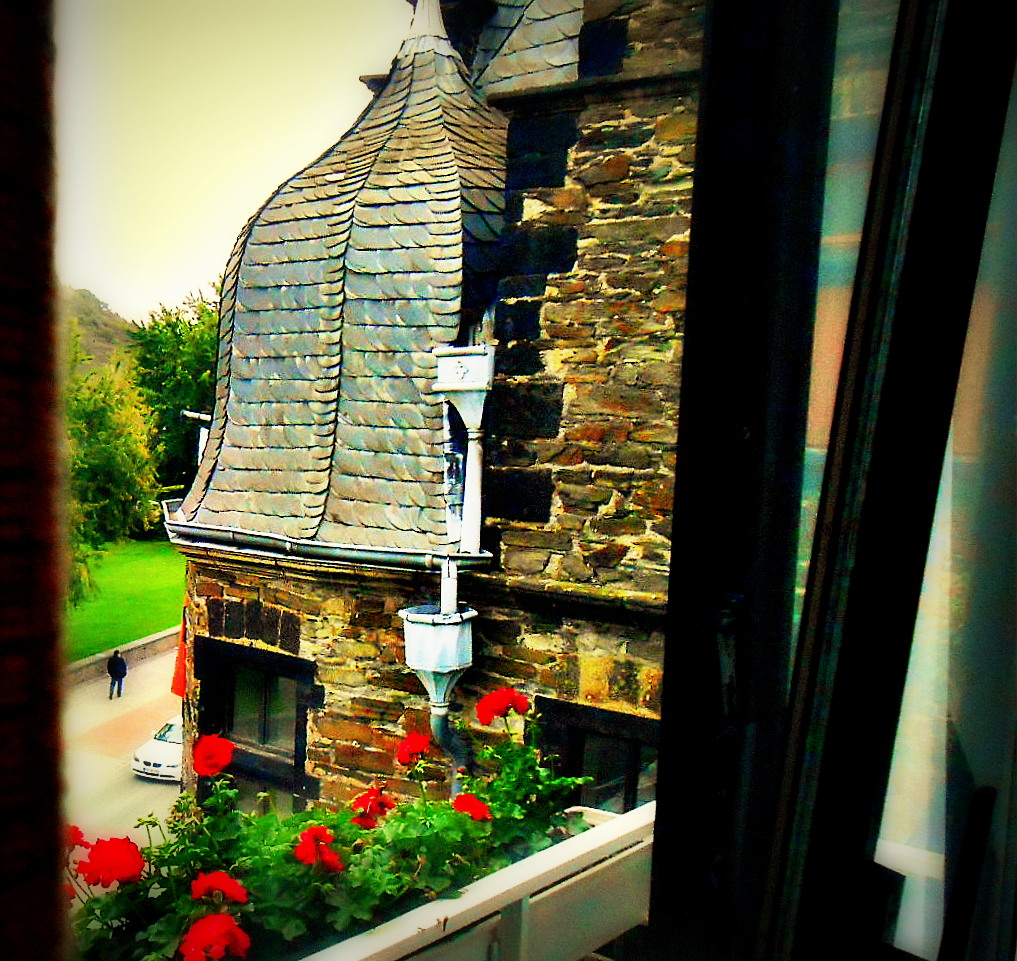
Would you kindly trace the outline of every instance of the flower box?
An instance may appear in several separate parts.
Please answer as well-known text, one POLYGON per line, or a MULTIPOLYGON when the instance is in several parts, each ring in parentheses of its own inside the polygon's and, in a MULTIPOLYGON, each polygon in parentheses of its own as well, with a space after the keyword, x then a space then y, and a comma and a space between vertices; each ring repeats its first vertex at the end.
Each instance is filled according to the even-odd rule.
POLYGON ((508 735, 480 748, 475 769, 458 771, 458 792, 446 799, 430 787, 427 756, 433 747, 427 735, 410 731, 399 745, 395 760, 418 788, 418 797, 392 797, 383 783, 373 784, 343 808, 321 805, 283 817, 272 811, 246 814, 237 808, 238 792, 228 771, 235 745, 218 734, 201 734, 192 750, 192 763, 204 795, 182 794, 164 823, 154 817, 142 819, 149 843, 141 848, 130 838, 87 839, 77 827, 67 825, 64 888, 71 902, 80 902, 73 921, 81 961, 151 961, 155 958, 199 959, 225 957, 265 961, 481 961, 553 961, 577 960, 645 920, 648 907, 653 804, 619 816, 581 808, 592 827, 552 844, 552 840, 580 822, 562 810, 567 797, 589 779, 556 775, 535 746, 511 734, 509 714, 526 715, 532 706, 527 695, 507 686, 487 694, 476 705, 477 720, 486 727, 500 718, 508 735))
POLYGON ((593 827, 466 886, 457 898, 437 900, 306 957, 302 961, 485 961, 495 956, 501 961, 577 961, 631 928, 646 922, 649 904, 650 870, 655 801, 622 815, 579 808, 593 827))

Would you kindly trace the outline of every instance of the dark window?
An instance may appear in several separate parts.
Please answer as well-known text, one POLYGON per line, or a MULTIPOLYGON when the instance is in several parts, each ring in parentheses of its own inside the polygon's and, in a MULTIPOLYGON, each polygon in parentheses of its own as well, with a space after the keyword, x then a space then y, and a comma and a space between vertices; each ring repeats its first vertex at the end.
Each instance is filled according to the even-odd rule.
POLYGON ((582 788, 575 802, 583 805, 621 813, 654 799, 656 787, 658 724, 656 720, 538 696, 536 702, 542 748, 557 758, 556 766, 563 775, 592 777, 592 782, 582 788))
POLYGON ((200 732, 226 735, 238 746, 231 769, 241 791, 241 805, 250 810, 258 793, 270 793, 281 811, 303 808, 305 799, 317 796, 318 782, 305 774, 307 709, 321 705, 324 691, 314 683, 314 664, 296 657, 229 643, 200 636, 195 641, 195 673, 201 681, 198 721, 200 732))
POLYGON ((292 757, 295 743, 297 704, 296 695, 297 681, 292 678, 276 676, 245 664, 238 664, 234 673, 232 714, 228 730, 229 737, 239 744, 245 744, 255 748, 268 750, 292 757))

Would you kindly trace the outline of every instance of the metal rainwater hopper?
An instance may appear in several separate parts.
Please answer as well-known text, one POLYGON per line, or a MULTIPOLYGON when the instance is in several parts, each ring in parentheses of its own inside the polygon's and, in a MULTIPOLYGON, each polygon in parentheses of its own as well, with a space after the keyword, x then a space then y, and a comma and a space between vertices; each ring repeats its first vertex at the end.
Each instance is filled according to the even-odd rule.
POLYGON ((398 612, 404 623, 405 659, 407 666, 416 671, 446 673, 464 670, 472 665, 472 626, 470 622, 477 614, 476 610, 462 604, 454 611, 442 613, 438 604, 429 603, 402 609, 398 612))

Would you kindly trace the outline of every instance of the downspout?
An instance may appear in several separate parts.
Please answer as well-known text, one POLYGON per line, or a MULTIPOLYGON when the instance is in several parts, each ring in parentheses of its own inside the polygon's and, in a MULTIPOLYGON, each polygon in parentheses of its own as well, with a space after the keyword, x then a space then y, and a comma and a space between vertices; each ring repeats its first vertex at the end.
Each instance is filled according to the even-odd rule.
MULTIPOLYGON (((460 778, 462 774, 475 774, 475 759, 472 743, 467 739, 463 738, 452 724, 449 717, 449 703, 452 687, 463 672, 459 672, 443 698, 439 702, 432 698, 430 708, 430 727, 435 741, 451 760, 451 792, 453 797, 460 792, 460 778)), ((440 594, 440 614, 444 617, 459 616, 457 565, 455 560, 450 557, 445 560, 442 568, 440 594)), ((461 621, 469 635, 469 659, 472 663, 472 639, 469 618, 461 621)))
POLYGON ((472 746, 451 724, 448 713, 451 690, 472 662, 472 639, 471 620, 478 612, 458 601, 458 568, 461 558, 479 554, 481 518, 482 420, 484 406, 493 378, 494 348, 486 344, 466 347, 441 347, 434 350, 437 362, 437 380, 432 389, 457 411, 467 430, 467 448, 464 471, 462 516, 458 531, 459 545, 450 544, 450 553, 442 562, 439 603, 401 610, 406 641, 406 663, 418 674, 429 694, 432 733, 436 742, 452 760, 452 795, 458 793, 461 773, 473 774, 475 763, 472 746))

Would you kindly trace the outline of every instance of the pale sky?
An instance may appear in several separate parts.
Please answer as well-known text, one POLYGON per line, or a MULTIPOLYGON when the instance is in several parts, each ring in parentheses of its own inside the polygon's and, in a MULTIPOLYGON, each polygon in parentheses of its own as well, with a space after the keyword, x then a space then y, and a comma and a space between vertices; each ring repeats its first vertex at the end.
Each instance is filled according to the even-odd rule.
POLYGON ((371 98, 359 75, 386 73, 410 22, 411 8, 404 0, 56 0, 57 272, 60 282, 88 289, 127 319, 142 320, 159 305, 176 306, 192 292, 207 291, 224 269, 237 234, 275 188, 341 138, 371 98))

